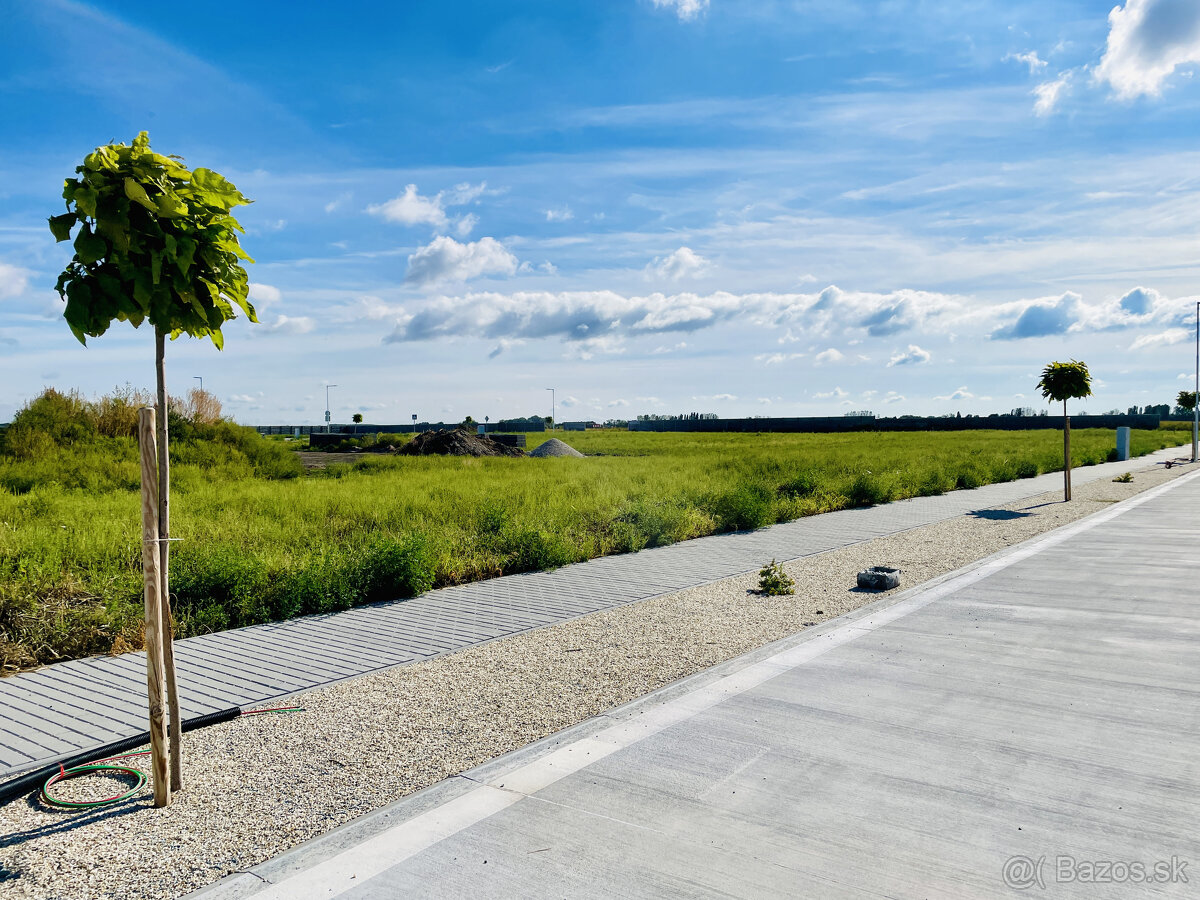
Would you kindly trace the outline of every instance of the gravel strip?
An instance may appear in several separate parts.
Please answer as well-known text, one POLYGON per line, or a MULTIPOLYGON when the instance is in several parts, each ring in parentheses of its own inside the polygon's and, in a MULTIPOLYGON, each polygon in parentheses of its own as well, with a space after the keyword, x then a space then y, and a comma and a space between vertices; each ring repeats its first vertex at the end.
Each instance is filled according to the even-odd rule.
MULTIPOLYGON (((1133 483, 1096 482, 1077 487, 1069 505, 1055 492, 1000 508, 1020 515, 965 516, 783 564, 798 585, 794 596, 761 597, 750 592, 758 580, 754 572, 488 643, 426 662, 401 666, 294 697, 305 712, 244 718, 184 735, 184 790, 167 810, 152 809, 148 793, 104 811, 64 814, 31 799, 0 808, 0 896, 7 898, 171 898, 252 866, 369 811, 713 665, 876 600, 875 594, 853 591, 857 571, 877 563, 900 566, 905 589, 1096 511, 1195 468, 1136 469, 1133 483)), ((113 780, 63 784, 62 793, 81 798, 85 790, 113 792, 113 780)))

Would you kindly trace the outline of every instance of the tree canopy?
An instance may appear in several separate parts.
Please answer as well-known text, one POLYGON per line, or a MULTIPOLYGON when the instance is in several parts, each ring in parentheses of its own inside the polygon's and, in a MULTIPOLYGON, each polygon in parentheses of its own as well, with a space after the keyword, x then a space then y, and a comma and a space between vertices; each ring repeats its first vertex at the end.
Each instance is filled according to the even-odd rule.
POLYGON ((123 144, 104 145, 87 155, 73 178, 65 179, 63 195, 68 212, 49 218, 50 229, 58 242, 69 240, 77 224, 74 258, 57 280, 57 291, 66 302, 65 319, 79 341, 104 334, 113 320, 128 321, 138 328, 144 320, 173 339, 181 334, 210 339, 219 350, 223 345, 222 324, 236 316, 235 305, 256 323, 256 313, 248 298, 248 278, 241 261, 254 262, 239 245, 237 234, 245 232, 229 210, 250 203, 231 182, 208 168, 187 169, 178 157, 152 153, 147 132, 142 131, 129 147, 123 144))
POLYGON ((1176 400, 1177 405, 1188 411, 1194 410, 1197 400, 1197 393, 1194 391, 1180 391, 1176 400))
POLYGON ((1068 362, 1051 362, 1043 370, 1041 379, 1036 386, 1047 400, 1064 401, 1092 396, 1091 379, 1086 363, 1072 360, 1068 362))

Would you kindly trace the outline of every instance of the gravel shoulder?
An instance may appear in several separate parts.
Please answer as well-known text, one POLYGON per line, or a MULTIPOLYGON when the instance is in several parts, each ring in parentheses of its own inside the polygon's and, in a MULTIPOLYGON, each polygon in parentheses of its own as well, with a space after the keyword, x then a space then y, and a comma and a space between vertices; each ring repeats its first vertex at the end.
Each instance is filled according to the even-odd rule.
MULTIPOLYGON (((305 712, 240 719, 184 735, 184 788, 167 810, 152 809, 148 792, 123 804, 90 813, 60 813, 30 798, 0 808, 0 898, 173 898, 269 858, 367 812, 711 666, 874 601, 878 595, 854 589, 856 572, 873 564, 900 566, 904 590, 1092 513, 1192 470, 1194 466, 1135 468, 1132 483, 1100 481, 1076 487, 1070 505, 1056 492, 783 564, 797 585, 794 596, 762 597, 752 593, 758 574, 750 573, 484 644, 422 663, 404 665, 293 697, 305 712)), ((79 780, 63 786, 101 796, 113 784, 79 780)))

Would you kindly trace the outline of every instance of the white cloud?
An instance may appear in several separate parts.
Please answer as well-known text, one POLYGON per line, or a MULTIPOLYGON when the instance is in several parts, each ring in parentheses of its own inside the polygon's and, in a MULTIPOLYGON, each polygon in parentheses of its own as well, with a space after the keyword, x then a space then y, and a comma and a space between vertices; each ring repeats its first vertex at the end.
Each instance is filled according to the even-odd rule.
POLYGON ((1037 85, 1032 92, 1037 98, 1034 105, 1034 113, 1040 117, 1048 116, 1053 113, 1068 91, 1072 73, 1068 71, 1060 74, 1058 79, 1037 85))
POLYGON ((380 216, 387 221, 396 222, 406 225, 428 224, 438 229, 446 228, 448 220, 443 207, 441 194, 431 198, 419 195, 415 184, 408 184, 402 194, 382 204, 368 206, 367 213, 380 216))
POLYGON ((756 402, 761 405, 772 405, 772 399, 764 397, 759 397, 761 398, 757 398, 756 402))
POLYGON ((1130 345, 1129 350, 1137 350, 1161 346, 1166 346, 1181 343, 1191 336, 1188 330, 1181 328, 1173 328, 1158 333, 1140 336, 1130 345))
POLYGON ((1024 53, 1009 53, 1003 59, 1003 61, 1014 60, 1028 66, 1029 72, 1032 76, 1048 65, 1046 61, 1040 59, 1035 49, 1024 53))
POLYGON ((488 189, 486 180, 474 185, 466 182, 455 185, 453 189, 439 193, 438 198, 448 206, 461 206, 476 202, 481 197, 488 194, 496 194, 503 193, 503 189, 488 189))
POLYGON ((845 358, 841 352, 834 348, 830 348, 817 354, 814 361, 818 365, 822 365, 839 362, 845 358))
POLYGON ((492 237, 483 237, 478 242, 460 243, 447 236, 439 236, 409 256, 405 283, 422 286, 445 282, 460 282, 486 275, 511 276, 517 272, 518 260, 501 244, 492 237))
POLYGON ((558 404, 566 408, 571 408, 580 405, 581 401, 575 397, 569 395, 558 401, 558 404))
POLYGON ((29 270, 5 263, 0 263, 0 300, 17 297, 24 293, 28 285, 29 278, 32 274, 29 270))
POLYGON ((907 400, 904 396, 893 391, 889 391, 882 400, 886 404, 891 404, 907 400))
POLYGON ((547 222, 564 222, 569 221, 575 217, 569 206, 564 206, 559 208, 552 208, 544 210, 545 217, 547 222))
POLYGON ((835 387, 833 390, 826 392, 819 392, 813 394, 814 399, 834 399, 843 400, 849 396, 848 392, 839 387, 835 387))
MULTIPOLYGON (((966 386, 961 386, 956 390, 949 394, 944 396, 937 396, 933 398, 936 401, 961 400, 976 399, 975 395, 968 390, 966 386)), ((986 398, 978 398, 981 399, 988 399, 986 398)))
POLYGON ((652 0, 654 7, 674 11, 681 21, 690 21, 696 19, 709 8, 709 0, 652 0))
MULTIPOLYGON (((697 331, 730 322, 770 328, 794 328, 809 339, 848 335, 885 336, 925 326, 946 330, 942 321, 964 309, 964 301, 954 296, 906 290, 882 294, 845 292, 831 286, 816 294, 734 293, 621 295, 613 291, 526 291, 510 293, 473 292, 458 296, 440 296, 425 303, 388 340, 422 340, 434 337, 452 336, 545 338, 554 336, 576 341, 608 334, 634 335, 697 331)), ((421 279, 441 271, 431 259, 418 270, 421 279)), ((459 254, 450 238, 439 238, 447 250, 459 254)), ((671 352, 666 345, 653 352, 671 352)))
POLYGON ((687 342, 680 342, 672 346, 658 346, 651 352, 658 355, 676 352, 687 348, 687 342))
POLYGON ((405 315, 405 308, 401 305, 388 303, 377 296, 369 295, 361 296, 353 303, 341 308, 337 317, 343 321, 355 321, 362 320, 375 321, 399 318, 405 315))
POLYGON ((782 353, 774 353, 770 354, 759 354, 754 357, 754 361, 762 363, 765 366, 777 365, 789 361, 802 358, 807 354, 803 353, 792 353, 788 354, 782 353))
POLYGON ((278 288, 265 284, 252 282, 248 286, 248 296, 257 311, 261 311, 281 302, 282 294, 278 288))
POLYGON ((685 246, 681 247, 664 257, 657 257, 645 268, 648 275, 675 281, 696 276, 709 267, 709 261, 685 246))
POLYGON ((931 358, 931 353, 914 344, 909 344, 907 350, 903 352, 898 352, 892 356, 887 364, 887 367, 892 367, 900 365, 914 365, 928 363, 931 358))
POLYGON ((261 329, 268 333, 293 334, 306 334, 314 329, 314 321, 308 317, 291 317, 284 315, 279 315, 273 322, 262 324, 261 329))
POLYGON ((478 223, 479 219, 475 214, 469 213, 460 217, 455 224, 455 230, 458 236, 466 238, 478 223))
POLYGON ((1109 14, 1110 27, 1105 53, 1094 73, 1095 80, 1109 84, 1118 98, 1129 100, 1139 96, 1160 94, 1165 81, 1176 69, 1200 62, 1200 5, 1192 0, 1127 0, 1124 6, 1115 6, 1109 14))
POLYGON ((606 405, 609 408, 616 408, 629 407, 630 404, 627 400, 620 398, 609 401, 606 405))

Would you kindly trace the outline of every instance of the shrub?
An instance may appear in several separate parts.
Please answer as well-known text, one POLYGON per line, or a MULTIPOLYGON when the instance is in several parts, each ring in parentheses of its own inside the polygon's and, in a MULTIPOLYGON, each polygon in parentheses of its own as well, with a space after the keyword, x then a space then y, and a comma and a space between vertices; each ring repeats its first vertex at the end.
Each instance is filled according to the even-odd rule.
POLYGON ((1036 477, 1039 473, 1039 466, 1034 462, 1029 460, 1025 460, 1017 463, 1015 469, 1017 479, 1031 478, 1036 477))
POLYGON ((888 502, 891 498, 891 490, 879 479, 868 472, 857 474, 848 487, 846 495, 854 506, 869 506, 888 502))
POLYGON ((549 533, 536 528, 509 526, 502 531, 495 545, 501 557, 501 566, 504 573, 511 573, 552 569, 574 561, 576 552, 561 535, 549 533))
POLYGON ((795 581, 788 576, 781 566, 774 559, 760 570, 759 579, 758 593, 762 595, 771 596, 789 595, 794 594, 795 581))
POLYGON ((810 471, 804 471, 799 473, 779 486, 779 492, 782 496, 799 498, 810 497, 818 493, 821 487, 821 482, 818 476, 810 471))
POLYGON ((400 540, 380 539, 368 547, 359 562, 357 575, 361 581, 366 602, 375 602, 419 595, 430 589, 434 583, 436 562, 425 538, 418 534, 411 534, 400 540))
POLYGON ((1127 472, 1113 478, 1112 481, 1116 483, 1131 483, 1133 480, 1133 476, 1131 472, 1127 472))
POLYGON ((173 553, 171 561, 171 585, 177 617, 203 623, 201 629, 216 627, 238 627, 268 620, 270 611, 268 596, 269 576, 266 566, 259 560, 231 547, 218 545, 199 548, 192 547, 173 553))
POLYGON ((753 530, 775 522, 775 513, 772 493, 764 485, 753 483, 744 483, 729 491, 714 497, 710 504, 711 511, 718 520, 721 530, 753 530))

